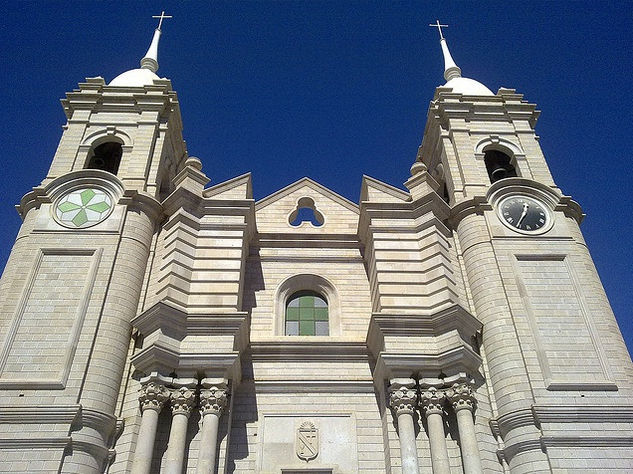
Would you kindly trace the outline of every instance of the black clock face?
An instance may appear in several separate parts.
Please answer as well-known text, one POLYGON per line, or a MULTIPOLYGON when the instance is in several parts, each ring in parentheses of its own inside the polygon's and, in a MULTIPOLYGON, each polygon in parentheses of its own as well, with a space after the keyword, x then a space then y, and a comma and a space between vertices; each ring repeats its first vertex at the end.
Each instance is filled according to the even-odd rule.
POLYGON ((549 215, 544 205, 534 199, 523 196, 513 196, 502 201, 500 205, 500 216, 507 224, 513 228, 528 232, 540 230, 548 224, 549 219, 549 215))

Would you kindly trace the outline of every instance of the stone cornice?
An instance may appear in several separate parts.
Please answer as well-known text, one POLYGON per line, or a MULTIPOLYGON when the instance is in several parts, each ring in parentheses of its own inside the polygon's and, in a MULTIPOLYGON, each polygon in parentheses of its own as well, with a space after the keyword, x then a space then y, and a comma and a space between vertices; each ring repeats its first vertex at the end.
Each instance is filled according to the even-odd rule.
POLYGON ((47 423, 54 424, 73 424, 81 412, 81 405, 77 404, 75 405, 68 405, 46 406, 37 405, 15 406, 0 406, 0 424, 10 424, 14 423, 35 424, 47 423))
POLYGON ((491 121, 524 120, 529 122, 530 126, 534 129, 540 113, 535 104, 522 100, 522 95, 517 94, 512 90, 504 89, 494 96, 470 96, 454 93, 449 89, 440 87, 436 89, 436 93, 429 109, 429 115, 442 122, 452 119, 464 119, 470 121, 491 121))
POLYGON ((454 374, 463 372, 469 374, 473 374, 477 372, 482 362, 481 357, 465 345, 435 354, 430 354, 394 352, 382 352, 378 355, 374 372, 376 379, 383 379, 415 375, 421 377, 428 377, 442 372, 450 376, 454 374))
POLYGON ((134 190, 126 190, 119 201, 119 204, 126 205, 131 210, 137 210, 146 214, 155 222, 161 221, 163 217, 163 209, 161 203, 148 194, 139 192, 134 190))
POLYGON ((532 409, 535 421, 540 424, 545 423, 633 423, 633 405, 624 405, 620 406, 614 405, 572 405, 568 406, 552 405, 534 405, 532 409))
POLYGON ((332 341, 309 337, 314 340, 297 341, 288 336, 282 340, 278 339, 267 341, 251 341, 249 348, 250 355, 253 361, 267 360, 286 361, 329 361, 333 360, 358 361, 367 361, 369 356, 365 342, 332 341))
POLYGON ((189 313, 168 302, 160 301, 142 313, 132 319, 131 323, 145 336, 159 330, 171 337, 181 340, 188 335, 206 335, 210 336, 219 334, 232 335, 238 338, 241 331, 245 329, 244 325, 247 318, 247 312, 218 313, 212 314, 189 313))
POLYGON ((472 342, 471 338, 478 332, 482 330, 483 326, 477 319, 461 306, 457 304, 431 314, 411 314, 401 313, 395 314, 373 313, 369 324, 367 339, 367 346, 375 355, 384 349, 384 336, 408 337, 415 336, 438 336, 456 329, 464 342, 470 345, 472 342))
POLYGON ((125 187, 118 177, 105 171, 93 169, 84 169, 67 173, 52 180, 44 186, 34 187, 31 191, 24 195, 16 209, 23 219, 28 211, 34 208, 38 208, 45 203, 52 203, 56 198, 69 189, 83 186, 98 185, 110 191, 114 196, 116 201, 124 192, 125 187))
POLYGON ((25 448, 36 449, 63 449, 69 447, 73 438, 69 437, 55 437, 33 438, 22 438, 18 437, 4 438, 0 438, 0 449, 17 449, 24 450, 25 448))
POLYGON ((240 376, 239 352, 235 351, 216 353, 207 352, 201 353, 190 353, 182 352, 157 344, 153 344, 134 355, 131 360, 135 368, 145 373, 157 372, 164 373, 174 372, 188 374, 207 373, 214 376, 221 376, 238 381, 240 376))
POLYGON ((294 378, 291 380, 257 380, 252 382, 256 388, 257 393, 287 393, 289 394, 302 393, 375 393, 374 383, 372 379, 360 380, 333 380, 329 379, 321 380, 301 380, 294 378))
POLYGON ((153 84, 140 87, 111 87, 106 85, 102 78, 88 78, 85 83, 80 83, 79 88, 67 93, 65 98, 61 100, 67 119, 71 118, 75 110, 106 111, 139 111, 152 110, 160 112, 176 112, 180 116, 179 106, 176 93, 172 89, 170 80, 157 80, 153 84), (133 109, 129 110, 131 105, 133 109))
POLYGON ((360 205, 361 212, 358 227, 358 233, 362 241, 366 240, 370 230, 378 230, 382 232, 417 232, 429 227, 434 226, 447 236, 451 234, 444 221, 450 216, 450 207, 437 193, 432 192, 414 201, 406 202, 379 202, 363 201, 360 205), (403 219, 402 225, 394 225, 393 221, 397 219, 403 219), (381 219, 388 221, 384 225, 374 221, 381 219), (418 218, 431 214, 431 218, 423 219, 418 218))
POLYGON ((498 437, 505 438, 508 433, 512 430, 526 426, 536 425, 536 420, 533 411, 527 408, 526 409, 518 410, 501 416, 495 420, 490 420, 490 424, 493 434, 498 437))
POLYGON ((492 211, 494 205, 507 195, 516 193, 529 195, 548 202, 554 211, 561 211, 568 217, 573 217, 579 224, 585 217, 579 204, 568 196, 561 195, 558 190, 538 182, 524 178, 515 177, 499 180, 490 186, 485 196, 477 196, 454 205, 448 221, 451 228, 455 229, 463 218, 472 214, 482 214, 486 211, 492 211))

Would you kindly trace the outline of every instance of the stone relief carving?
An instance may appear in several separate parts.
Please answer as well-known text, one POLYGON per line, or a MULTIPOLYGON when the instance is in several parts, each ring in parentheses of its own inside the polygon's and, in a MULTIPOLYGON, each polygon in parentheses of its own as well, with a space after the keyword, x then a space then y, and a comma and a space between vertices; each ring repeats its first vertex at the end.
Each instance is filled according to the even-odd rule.
POLYGON ((311 422, 303 422, 297 430, 296 437, 296 453, 299 458, 308 461, 316 458, 319 453, 319 432, 315 425, 311 422))

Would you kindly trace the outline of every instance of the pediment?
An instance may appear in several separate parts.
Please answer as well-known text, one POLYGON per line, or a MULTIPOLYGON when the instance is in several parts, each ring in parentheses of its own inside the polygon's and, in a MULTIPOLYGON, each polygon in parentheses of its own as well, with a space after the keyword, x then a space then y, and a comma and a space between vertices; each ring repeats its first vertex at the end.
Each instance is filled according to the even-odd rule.
POLYGON ((361 189, 360 201, 383 202, 399 203, 412 201, 409 193, 364 174, 361 189))
POLYGON ((256 202, 255 208, 258 232, 286 233, 291 232, 314 233, 334 233, 355 234, 357 230, 359 210, 357 205, 331 190, 309 178, 305 177, 256 202), (295 226, 291 225, 289 221, 296 209, 312 203, 317 215, 322 218, 322 225, 315 225, 307 221, 295 226))
POLYGON ((218 184, 208 188, 203 191, 203 196, 207 198, 224 199, 232 200, 253 199, 252 188, 251 173, 249 172, 218 184))

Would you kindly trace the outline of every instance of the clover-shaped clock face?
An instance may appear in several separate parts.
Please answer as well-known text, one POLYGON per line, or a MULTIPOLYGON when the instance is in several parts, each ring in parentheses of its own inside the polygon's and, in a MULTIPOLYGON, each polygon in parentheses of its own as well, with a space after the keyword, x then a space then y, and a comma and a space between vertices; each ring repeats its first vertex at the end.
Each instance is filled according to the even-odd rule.
POLYGON ((95 225, 104 220, 108 217, 113 208, 112 203, 112 198, 105 191, 95 188, 80 188, 72 191, 62 196, 55 205, 54 210, 55 217, 59 223, 67 227, 74 228, 85 228, 95 225))

